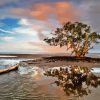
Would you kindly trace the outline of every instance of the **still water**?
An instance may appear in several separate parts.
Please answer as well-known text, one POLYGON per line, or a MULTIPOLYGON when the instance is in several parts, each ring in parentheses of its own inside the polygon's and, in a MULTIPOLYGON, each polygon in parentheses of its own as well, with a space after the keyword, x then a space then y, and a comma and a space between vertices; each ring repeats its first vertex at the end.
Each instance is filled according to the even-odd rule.
MULTIPOLYGON (((45 69, 46 71, 47 69, 40 68, 36 66, 32 65, 33 66, 20 66, 18 70, 19 71, 14 71, 6 74, 0 75, 0 100, 79 100, 99 100, 100 96, 100 87, 96 88, 91 88, 92 91, 91 94, 88 95, 81 98, 77 98, 76 96, 67 96, 62 89, 54 84, 54 81, 57 79, 55 78, 44 76, 45 69)), ((1 60, 0 61, 0 69, 7 68, 5 67, 13 65, 15 64, 22 60, 9 60, 3 59, 1 60)), ((100 73, 100 69, 98 68, 94 68, 94 73, 100 73)), ((54 68, 58 68, 60 67, 56 67, 54 68)))

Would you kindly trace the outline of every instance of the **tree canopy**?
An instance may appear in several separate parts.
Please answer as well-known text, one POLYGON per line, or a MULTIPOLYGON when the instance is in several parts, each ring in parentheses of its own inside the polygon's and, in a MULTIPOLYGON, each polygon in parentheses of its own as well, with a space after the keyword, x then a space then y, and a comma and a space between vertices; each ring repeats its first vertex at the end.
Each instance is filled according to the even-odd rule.
POLYGON ((61 47, 66 46, 67 50, 71 50, 71 54, 75 54, 75 56, 80 57, 84 57, 88 52, 88 51, 94 47, 94 45, 100 42, 100 34, 99 34, 96 32, 92 32, 91 27, 86 24, 80 22, 76 22, 72 23, 70 22, 65 23, 64 26, 63 24, 61 28, 56 28, 56 30, 50 34, 54 35, 51 37, 53 38, 46 37, 48 38, 46 38, 43 40, 52 46, 57 46, 59 45, 61 47))

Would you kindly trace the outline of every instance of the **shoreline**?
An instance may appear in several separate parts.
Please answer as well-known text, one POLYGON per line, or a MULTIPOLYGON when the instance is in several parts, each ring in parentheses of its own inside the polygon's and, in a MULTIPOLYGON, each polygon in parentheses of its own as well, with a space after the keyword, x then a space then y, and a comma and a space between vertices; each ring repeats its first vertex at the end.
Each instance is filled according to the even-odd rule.
POLYGON ((93 57, 78 58, 74 57, 76 56, 72 56, 60 55, 61 56, 57 55, 44 55, 40 54, 42 55, 38 54, 0 54, 2 56, 4 55, 9 57, 0 57, 0 59, 15 59, 13 60, 22 59, 26 59, 24 62, 24 60, 19 62, 22 64, 25 64, 29 66, 32 65, 39 67, 47 68, 52 67, 66 66, 69 65, 67 66, 72 65, 72 66, 75 65, 81 66, 94 67, 100 67, 100 58, 92 56, 93 57))
POLYGON ((58 56, 60 57, 56 56, 51 56, 53 57, 43 57, 33 60, 21 61, 22 64, 31 65, 35 65, 36 66, 45 68, 52 67, 67 66, 72 65, 70 66, 76 65, 86 67, 91 67, 89 68, 94 67, 100 67, 100 58, 87 58, 89 57, 79 59, 79 58, 64 56, 58 56))

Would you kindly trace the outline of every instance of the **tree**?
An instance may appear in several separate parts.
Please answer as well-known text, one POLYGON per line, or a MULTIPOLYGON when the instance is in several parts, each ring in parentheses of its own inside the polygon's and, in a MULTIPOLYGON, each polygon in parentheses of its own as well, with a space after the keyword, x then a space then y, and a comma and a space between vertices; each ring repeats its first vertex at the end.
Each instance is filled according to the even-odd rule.
POLYGON ((80 22, 76 22, 72 23, 70 22, 65 23, 64 26, 63 24, 61 28, 56 28, 56 30, 52 33, 51 34, 53 35, 52 38, 46 38, 43 40, 52 46, 59 46, 57 45, 61 46, 59 47, 66 46, 67 50, 71 49, 69 50, 71 50, 71 54, 75 54, 75 56, 80 57, 84 57, 88 52, 88 51, 94 47, 94 45, 100 42, 99 39, 100 41, 100 35, 95 32, 92 32, 90 26, 89 26, 85 24, 80 22))

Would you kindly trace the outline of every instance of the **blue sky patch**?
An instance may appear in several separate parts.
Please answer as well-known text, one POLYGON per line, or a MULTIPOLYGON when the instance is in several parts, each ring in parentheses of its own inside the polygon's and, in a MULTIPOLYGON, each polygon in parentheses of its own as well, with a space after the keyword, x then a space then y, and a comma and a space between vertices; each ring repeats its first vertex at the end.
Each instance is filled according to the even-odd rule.
POLYGON ((5 24, 2 26, 1 27, 1 28, 9 30, 10 28, 10 30, 16 27, 17 27, 21 26, 18 24, 19 20, 20 19, 10 18, 3 18, 5 19, 1 19, 0 22, 1 23, 5 24))

